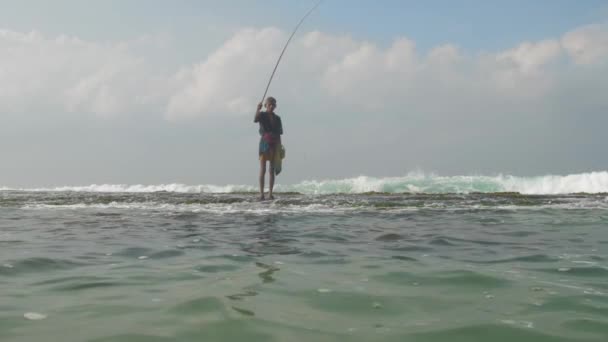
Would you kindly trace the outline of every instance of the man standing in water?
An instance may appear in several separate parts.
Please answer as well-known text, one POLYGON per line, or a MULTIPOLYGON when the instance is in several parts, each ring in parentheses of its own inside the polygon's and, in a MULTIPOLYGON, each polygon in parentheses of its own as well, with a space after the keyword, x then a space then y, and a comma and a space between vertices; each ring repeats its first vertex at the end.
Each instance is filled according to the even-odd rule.
POLYGON ((260 200, 264 200, 264 183, 267 160, 269 163, 269 199, 274 199, 273 195, 273 191, 275 176, 275 170, 277 173, 281 171, 275 167, 276 158, 280 159, 281 136, 283 132, 281 119, 274 111, 276 107, 276 99, 272 97, 268 97, 265 102, 266 112, 261 112, 262 107, 262 103, 258 104, 254 120, 254 123, 259 122, 259 132, 261 136, 259 147, 260 173, 259 176, 260 196, 260 200))

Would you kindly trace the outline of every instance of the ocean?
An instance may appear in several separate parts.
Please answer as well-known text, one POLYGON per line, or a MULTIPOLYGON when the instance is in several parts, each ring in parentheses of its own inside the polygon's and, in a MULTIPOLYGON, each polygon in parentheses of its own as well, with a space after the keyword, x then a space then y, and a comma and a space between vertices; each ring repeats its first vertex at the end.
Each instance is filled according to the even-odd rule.
POLYGON ((563 176, 518 177, 508 176, 468 176, 446 177, 418 173, 394 178, 357 177, 352 179, 307 181, 291 185, 277 184, 275 201, 257 202, 256 185, 98 185, 39 188, 0 188, 0 342, 40 341, 408 341, 608 341, 608 172, 592 172, 563 176))

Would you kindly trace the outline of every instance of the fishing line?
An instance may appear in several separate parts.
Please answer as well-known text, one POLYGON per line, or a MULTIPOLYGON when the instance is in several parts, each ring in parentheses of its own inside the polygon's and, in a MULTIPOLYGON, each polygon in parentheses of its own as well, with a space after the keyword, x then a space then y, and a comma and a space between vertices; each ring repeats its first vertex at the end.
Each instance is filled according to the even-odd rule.
POLYGON ((310 9, 297 25, 289 38, 286 43, 277 61, 269 80, 263 96, 261 102, 263 102, 266 96, 268 90, 276 71, 278 66, 285 51, 291 40, 297 31, 300 26, 309 15, 320 5, 323 0, 320 0, 314 7, 310 9))

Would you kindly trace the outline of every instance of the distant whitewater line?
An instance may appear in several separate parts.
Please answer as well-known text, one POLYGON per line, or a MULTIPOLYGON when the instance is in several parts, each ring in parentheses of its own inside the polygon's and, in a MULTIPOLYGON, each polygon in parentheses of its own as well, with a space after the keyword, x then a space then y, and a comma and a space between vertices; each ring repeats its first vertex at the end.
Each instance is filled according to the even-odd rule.
MULTIPOLYGON (((600 171, 562 176, 556 175, 549 175, 534 177, 519 177, 506 175, 490 176, 439 176, 431 174, 417 173, 411 173, 402 177, 377 178, 364 176, 338 180, 311 180, 292 185, 276 185, 276 192, 296 192, 304 194, 364 193, 371 192, 396 193, 465 193, 480 192, 484 193, 503 192, 517 192, 523 194, 558 194, 581 193, 608 193, 608 171, 600 171)), ((182 184, 136 185, 108 184, 98 185, 94 184, 86 186, 67 186, 48 188, 17 189, 0 186, 0 190, 75 192, 133 192, 140 193, 160 191, 182 193, 219 193, 256 192, 258 188, 253 185, 186 185, 182 184)))

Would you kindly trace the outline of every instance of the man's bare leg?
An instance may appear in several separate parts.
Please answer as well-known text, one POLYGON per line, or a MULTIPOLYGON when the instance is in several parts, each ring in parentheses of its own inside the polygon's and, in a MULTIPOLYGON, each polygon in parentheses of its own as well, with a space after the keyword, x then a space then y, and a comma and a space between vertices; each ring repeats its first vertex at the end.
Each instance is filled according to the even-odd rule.
POLYGON ((266 162, 264 158, 263 157, 260 161, 260 171, 259 178, 260 196, 260 200, 264 200, 264 185, 266 169, 266 162))
POLYGON ((275 178, 274 168, 272 164, 273 163, 270 163, 269 176, 269 199, 274 199, 273 194, 273 190, 275 178))

